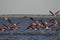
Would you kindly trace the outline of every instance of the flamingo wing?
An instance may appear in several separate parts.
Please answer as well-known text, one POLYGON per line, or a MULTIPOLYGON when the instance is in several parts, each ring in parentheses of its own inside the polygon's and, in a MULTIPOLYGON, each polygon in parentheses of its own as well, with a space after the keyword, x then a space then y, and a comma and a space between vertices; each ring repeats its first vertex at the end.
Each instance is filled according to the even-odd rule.
POLYGON ((60 11, 59 9, 55 14, 57 15, 60 11))
POLYGON ((54 15, 52 12, 52 11, 49 10, 49 11, 52 15, 53 17, 54 15))

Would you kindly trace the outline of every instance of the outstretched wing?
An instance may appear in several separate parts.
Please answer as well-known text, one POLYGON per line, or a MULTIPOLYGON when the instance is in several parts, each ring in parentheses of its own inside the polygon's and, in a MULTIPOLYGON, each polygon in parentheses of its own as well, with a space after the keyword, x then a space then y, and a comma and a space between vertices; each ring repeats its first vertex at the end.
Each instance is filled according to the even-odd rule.
POLYGON ((13 24, 11 20, 9 19, 8 18, 8 22, 12 24, 13 24))
POLYGON ((35 21, 34 18, 30 17, 31 20, 34 21, 35 21))
POLYGON ((44 21, 40 20, 42 25, 45 27, 47 26, 42 22, 44 21))
POLYGON ((2 23, 3 26, 8 27, 6 25, 2 23))
POLYGON ((59 9, 55 14, 57 15, 60 11, 59 9))
POLYGON ((13 24, 11 20, 8 18, 4 17, 4 20, 8 21, 9 23, 13 24))
POLYGON ((26 16, 23 18, 28 18, 35 22, 34 18, 30 16, 26 16))
POLYGON ((51 13, 53 12, 49 10, 49 12, 53 15, 55 14, 51 13))

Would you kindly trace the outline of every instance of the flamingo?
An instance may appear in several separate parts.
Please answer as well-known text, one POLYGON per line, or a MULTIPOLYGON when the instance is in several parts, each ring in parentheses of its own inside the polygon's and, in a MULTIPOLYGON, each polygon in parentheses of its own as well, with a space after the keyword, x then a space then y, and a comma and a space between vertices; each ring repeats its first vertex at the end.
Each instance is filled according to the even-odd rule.
POLYGON ((12 23, 10 19, 6 18, 3 18, 11 24, 13 25, 8 28, 10 30, 15 30, 19 28, 18 24, 20 24, 18 22, 14 23, 12 23))
POLYGON ((2 24, 1 31, 3 32, 7 30, 7 26, 4 24, 2 24))
POLYGON ((52 15, 53 16, 57 16, 57 15, 60 11, 59 9, 57 12, 53 13, 53 12, 49 10, 49 11, 52 15))

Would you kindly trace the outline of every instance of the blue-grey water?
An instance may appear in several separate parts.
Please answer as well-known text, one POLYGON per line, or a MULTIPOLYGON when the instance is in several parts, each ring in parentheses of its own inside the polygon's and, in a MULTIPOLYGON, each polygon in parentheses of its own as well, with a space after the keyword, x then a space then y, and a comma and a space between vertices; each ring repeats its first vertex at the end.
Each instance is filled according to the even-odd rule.
MULTIPOLYGON (((34 22, 28 18, 23 18, 25 19, 21 18, 8 18, 13 22, 11 23, 19 22, 18 26, 21 27, 17 30, 13 30, 9 31, 8 30, 4 32, 1 32, 0 30, 0 40, 60 40, 60 35, 53 35, 55 34, 51 35, 47 35, 49 34, 48 32, 45 36, 45 34, 40 34, 40 30, 31 30, 27 29, 29 30, 25 29, 32 23, 34 22), (6 33, 8 34, 5 34, 6 33), (18 34, 17 35, 17 33, 18 33, 18 34), (20 33, 22 34, 19 34, 20 33), (32 34, 29 34, 30 33, 32 34)), ((4 24, 8 26, 6 27, 8 27, 12 25, 7 21, 2 18, 0 18, 0 29, 2 27, 2 23, 4 23, 4 24)), ((38 20, 43 19, 43 23, 44 22, 50 19, 51 18, 34 18, 34 20, 38 20)), ((59 21, 60 21, 60 18, 54 18, 59 21)), ((56 34, 56 31, 54 30, 50 32, 55 32, 56 34)), ((43 28, 44 33, 48 30, 44 30, 43 28)), ((60 25, 56 26, 59 27, 59 26, 60 25)), ((51 24, 51 23, 50 22, 50 24, 51 24)))

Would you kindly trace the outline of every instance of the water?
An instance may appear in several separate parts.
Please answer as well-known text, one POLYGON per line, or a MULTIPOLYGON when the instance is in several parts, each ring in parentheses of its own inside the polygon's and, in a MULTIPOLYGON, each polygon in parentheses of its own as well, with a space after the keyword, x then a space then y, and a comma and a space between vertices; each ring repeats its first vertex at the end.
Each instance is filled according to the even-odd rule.
MULTIPOLYGON (((12 22, 14 23, 14 22, 20 22, 20 24, 17 25, 20 27, 18 30, 8 31, 8 30, 4 32, 2 32, 0 31, 0 40, 60 40, 60 35, 48 35, 48 34, 45 35, 45 34, 40 34, 40 30, 37 30, 35 31, 35 30, 26 30, 26 28, 32 23, 34 22, 28 18, 23 19, 23 18, 10 18, 12 22), (17 33, 24 33, 24 34, 17 34, 17 33), (2 34, 2 33, 8 33, 8 34, 2 34), (32 33, 30 34, 30 33, 32 33), (14 33, 14 34, 13 33, 14 33), (16 34, 15 33, 16 33, 16 34)), ((0 27, 2 27, 2 23, 3 23, 8 26, 7 27, 11 26, 11 24, 3 19, 3 18, 0 18, 0 27)), ((43 18, 43 22, 45 22, 46 20, 49 20, 49 18, 43 18)), ((35 20, 38 20, 42 18, 34 18, 35 20)), ((42 30, 44 33, 46 33, 46 30, 44 29, 42 30)), ((60 20, 60 18, 56 18, 57 20, 60 20)), ((55 32, 55 31, 51 31, 51 32, 55 32)), ((50 24, 51 24, 51 23, 50 24)))
POLYGON ((59 36, 48 36, 36 35, 29 35, 31 36, 23 35, 15 35, 17 36, 13 35, 2 35, 4 36, 0 36, 0 40, 59 40, 60 38, 59 36))

